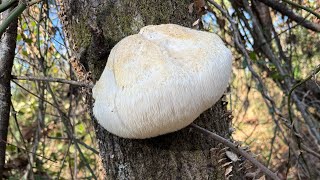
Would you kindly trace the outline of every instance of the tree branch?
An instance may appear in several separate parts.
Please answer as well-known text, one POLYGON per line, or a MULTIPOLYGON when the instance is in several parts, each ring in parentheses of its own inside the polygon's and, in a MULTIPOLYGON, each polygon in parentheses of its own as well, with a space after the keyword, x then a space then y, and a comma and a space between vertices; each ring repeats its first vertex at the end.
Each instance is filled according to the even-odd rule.
POLYGON ((284 15, 288 16, 291 19, 295 21, 300 24, 306 28, 311 30, 313 31, 320 32, 320 24, 317 24, 304 19, 304 18, 295 13, 287 7, 286 6, 285 4, 278 2, 280 1, 270 0, 258 0, 260 1, 276 10, 284 15))
POLYGON ((320 19, 320 15, 308 7, 306 7, 292 1, 286 0, 281 0, 293 6, 303 9, 308 12, 309 12, 314 15, 319 19, 320 19))
POLYGON ((24 10, 26 9, 27 5, 23 3, 20 4, 12 10, 8 16, 4 19, 3 19, 1 24, 0 27, 0 38, 2 35, 8 27, 10 24, 10 23, 14 22, 17 18, 17 17, 21 15, 24 10))
MULTIPOLYGON (((7 141, 8 130, 10 113, 10 100, 11 96, 10 89, 10 79, 11 71, 15 54, 16 41, 17 33, 17 20, 13 20, 12 22, 8 24, 7 28, 4 29, 4 33, 0 33, 0 92, 0 178, 2 178, 5 162, 6 148, 6 144, 2 141, 7 141)), ((1 24, 7 19, 10 14, 11 10, 8 9, 0 14, 0 22, 1 24)))
MULTIPOLYGON (((289 117, 290 122, 293 129, 297 133, 295 128, 294 123, 292 116, 291 105, 291 100, 292 94, 295 89, 309 80, 316 74, 320 71, 320 63, 313 71, 312 73, 303 80, 300 82, 294 85, 290 90, 288 96, 287 105, 289 117)), ((317 141, 318 143, 320 139, 319 134, 316 127, 311 127, 311 134, 312 134, 316 137, 317 141)), ((308 123, 308 119, 304 119, 307 121, 308 123)))
POLYGON ((0 12, 2 12, 8 9, 14 5, 14 3, 15 3, 19 2, 17 0, 13 0, 11 1, 6 1, 0 4, 0 12))
POLYGON ((216 134, 201 127, 193 123, 190 126, 202 133, 211 137, 215 140, 221 143, 230 148, 237 153, 244 157, 248 160, 263 172, 268 176, 273 179, 280 180, 280 179, 276 174, 271 171, 266 167, 258 161, 245 151, 240 148, 239 148, 234 144, 226 139, 216 134))
POLYGON ((21 80, 37 81, 54 82, 69 84, 71 85, 83 87, 87 87, 92 88, 93 86, 93 84, 89 84, 85 82, 76 81, 63 79, 61 78, 42 77, 26 76, 18 76, 12 75, 12 79, 21 80))
POLYGON ((219 5, 219 4, 212 0, 207 0, 207 2, 208 2, 214 6, 226 17, 229 22, 230 23, 233 34, 233 40, 235 45, 240 51, 244 56, 248 66, 248 68, 252 74, 255 79, 257 83, 261 88, 261 93, 264 98, 266 103, 268 107, 271 107, 274 112, 281 117, 283 117, 282 113, 281 112, 278 108, 276 108, 274 100, 270 97, 268 92, 262 81, 261 77, 258 74, 253 68, 253 63, 246 49, 244 44, 242 43, 241 36, 239 33, 239 29, 237 27, 236 23, 228 12, 219 5))
POLYGON ((238 148, 235 144, 220 136, 197 125, 193 123, 190 126, 202 133, 211 137, 215 140, 221 143, 230 148, 235 152, 239 154, 244 157, 268 176, 273 179, 276 180, 280 180, 280 178, 274 173, 258 161, 245 151, 240 148, 238 148))

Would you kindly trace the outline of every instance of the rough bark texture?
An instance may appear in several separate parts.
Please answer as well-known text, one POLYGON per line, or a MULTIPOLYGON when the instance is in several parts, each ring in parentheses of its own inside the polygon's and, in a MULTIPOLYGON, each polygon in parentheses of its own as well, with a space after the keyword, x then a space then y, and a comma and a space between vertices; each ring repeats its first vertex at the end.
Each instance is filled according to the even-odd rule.
MULTIPOLYGON (((81 54, 80 60, 87 70, 92 72, 93 80, 97 80, 105 66, 110 50, 118 41, 124 37, 138 32, 141 27, 151 24, 155 24, 174 23, 190 27, 192 22, 196 20, 195 16, 188 13, 188 6, 191 2, 187 0, 175 1, 165 0, 82 0, 81 2, 72 0, 62 0, 62 19, 69 43, 75 52, 81 54)), ((100 148, 100 154, 105 171, 107 179, 224 179, 224 175, 225 171, 218 162, 221 158, 221 152, 217 152, 214 148, 218 145, 213 141, 188 127, 180 131, 151 139, 141 140, 132 140, 120 138, 112 135, 107 132, 102 127, 95 123, 96 133, 100 148)), ((219 101, 215 106, 201 115, 196 122, 199 125, 217 133, 224 137, 229 138, 230 119, 229 114, 226 110, 225 102, 219 101)), ((240 175, 235 173, 233 177, 238 180, 240 175)))
MULTIPOLYGON (((1 38, 0 45, 0 177, 2 180, 2 176, 5 162, 5 155, 6 145, 8 130, 9 123, 10 107, 10 102, 11 94, 10 89, 11 71, 13 63, 15 52, 16 41, 17 29, 17 21, 13 21, 1 38)), ((0 23, 9 15, 9 10, 8 10, 0 14, 0 23)))

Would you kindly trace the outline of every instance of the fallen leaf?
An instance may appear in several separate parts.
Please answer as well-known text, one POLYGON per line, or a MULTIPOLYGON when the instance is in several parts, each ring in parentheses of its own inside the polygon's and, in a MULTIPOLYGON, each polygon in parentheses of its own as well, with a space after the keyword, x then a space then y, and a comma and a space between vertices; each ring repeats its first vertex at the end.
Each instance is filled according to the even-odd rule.
POLYGON ((229 175, 232 171, 232 168, 234 167, 230 166, 226 169, 225 173, 225 177, 229 175))
POLYGON ((226 156, 231 160, 234 162, 235 162, 239 160, 238 156, 234 153, 230 151, 226 151, 226 156))

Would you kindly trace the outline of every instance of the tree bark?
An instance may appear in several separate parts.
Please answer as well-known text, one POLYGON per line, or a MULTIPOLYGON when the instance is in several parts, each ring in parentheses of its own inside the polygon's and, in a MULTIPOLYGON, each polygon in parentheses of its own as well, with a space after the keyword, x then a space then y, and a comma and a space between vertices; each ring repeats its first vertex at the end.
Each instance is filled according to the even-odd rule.
MULTIPOLYGON (((1 38, 0 45, 0 178, 2 178, 5 162, 5 155, 7 138, 9 122, 10 110, 10 104, 11 94, 10 89, 11 71, 15 54, 16 41, 17 31, 17 20, 14 20, 9 26, 1 38)), ((0 14, 0 24, 2 24, 3 20, 7 18, 9 14, 10 10, 6 10, 6 11, 0 14)))
MULTIPOLYGON (((98 125, 92 116, 95 125, 96 135, 99 142, 100 154, 107 179, 225 179, 225 168, 221 166, 224 161, 217 162, 226 156, 214 147, 220 147, 222 146, 187 127, 180 131, 150 139, 140 140, 133 140, 120 138, 109 133, 102 127, 98 125)), ((97 80, 102 72, 107 61, 108 55, 111 49, 118 41, 127 36, 133 34, 138 33, 141 27, 151 24, 161 24, 170 23, 179 24, 188 27, 196 20, 195 14, 188 14, 188 5, 192 2, 188 0, 175 1, 167 0, 84 0, 80 1, 68 0, 61 0, 62 8, 62 20, 69 43, 76 54, 82 54, 79 57, 80 61, 85 68, 92 73, 93 82, 97 80)), ((197 124, 226 138, 230 138, 230 113, 227 112, 226 103, 220 100, 211 108, 202 114, 196 121, 197 124)), ((243 179, 243 174, 234 170, 232 173, 234 179, 243 179)))

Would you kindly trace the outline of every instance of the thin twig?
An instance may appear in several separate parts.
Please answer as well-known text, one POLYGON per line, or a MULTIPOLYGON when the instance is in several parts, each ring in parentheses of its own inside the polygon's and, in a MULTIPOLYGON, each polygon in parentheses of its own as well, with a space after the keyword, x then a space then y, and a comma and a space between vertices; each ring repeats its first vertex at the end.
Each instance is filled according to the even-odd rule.
POLYGON ((63 137, 55 137, 49 136, 46 138, 60 140, 71 141, 75 141, 89 150, 90 150, 94 153, 98 155, 99 155, 99 151, 98 151, 94 148, 88 145, 80 140, 76 138, 73 139, 73 140, 69 138, 63 137))
POLYGON ((41 100, 42 100, 50 105, 55 108, 58 108, 56 106, 47 100, 44 99, 32 92, 21 85, 15 81, 11 81, 14 83, 22 89, 27 92, 41 100))
MULTIPOLYGON (((13 144, 6 141, 0 139, 0 141, 5 143, 10 146, 12 146, 20 150, 21 151, 23 151, 27 153, 33 153, 25 149, 13 144)), ((50 161, 54 163, 58 163, 58 162, 52 159, 46 157, 42 155, 34 153, 35 155, 44 159, 50 161)))
POLYGON ((237 153, 244 157, 268 176, 273 179, 276 180, 280 180, 280 178, 274 173, 258 161, 245 151, 240 148, 238 148, 235 144, 220 136, 197 125, 193 123, 190 126, 194 128, 202 133, 211 137, 215 140, 221 143, 230 148, 237 153))
POLYGON ((57 178, 58 179, 60 179, 60 177, 62 170, 64 166, 65 161, 69 153, 70 148, 72 141, 69 141, 68 146, 66 152, 65 154, 64 152, 64 156, 62 161, 61 166, 58 173, 57 178))
POLYGON ((57 110, 61 117, 62 123, 64 124, 66 132, 69 138, 72 139, 77 150, 79 152, 80 158, 83 162, 84 164, 88 169, 92 175, 94 179, 98 179, 97 178, 95 175, 93 170, 88 162, 86 158, 82 152, 82 151, 77 141, 74 140, 72 124, 71 123, 69 117, 67 117, 65 113, 59 108, 59 104, 52 89, 51 88, 49 83, 47 81, 47 85, 49 93, 53 96, 52 97, 54 103, 57 108, 57 110))
POLYGON ((287 106, 288 106, 289 119, 291 123, 292 127, 294 123, 292 118, 291 105, 291 96, 294 90, 298 87, 303 84, 307 81, 309 80, 316 74, 320 71, 320 63, 313 71, 310 75, 300 82, 294 85, 290 90, 288 96, 288 102, 287 106))
POLYGON ((320 159, 320 154, 318 154, 318 153, 314 151, 302 144, 301 147, 301 148, 307 152, 315 157, 318 157, 316 158, 320 159))
MULTIPOLYGON (((72 141, 73 141, 75 145, 78 150, 81 157, 85 162, 84 162, 85 164, 88 168, 91 173, 93 173, 93 170, 91 168, 88 163, 87 163, 85 158, 81 151, 80 147, 79 146, 78 141, 74 141, 74 138, 71 131, 70 132, 69 125, 71 124, 68 124, 69 120, 68 118, 61 110, 58 106, 58 104, 57 102, 54 97, 53 99, 54 99, 54 104, 51 103, 45 100, 43 101, 45 101, 49 104, 56 108, 61 117, 62 121, 66 127, 66 130, 67 134, 72 141)), ((31 94, 41 99, 40 97, 30 91, 29 91, 14 81, 12 81, 20 87, 22 88, 31 94)), ((54 96, 54 95, 52 91, 50 87, 49 92, 54 96)), ((95 175, 93 174, 92 175, 95 177, 95 175)), ((94 153, 96 153, 95 151, 94 153)))
POLYGON ((34 178, 34 173, 32 169, 32 161, 31 160, 29 154, 29 153, 33 154, 32 153, 28 148, 26 144, 25 140, 19 125, 17 117, 17 113, 12 103, 12 101, 10 103, 11 105, 11 109, 14 120, 20 137, 21 138, 22 144, 24 148, 27 152, 29 152, 27 155, 28 162, 28 166, 31 167, 28 172, 28 170, 27 169, 26 176, 28 178, 29 174, 30 171, 30 176, 29 178, 34 178))
POLYGON ((280 110, 276 108, 275 103, 271 97, 270 97, 268 92, 264 85, 262 80, 260 76, 257 74, 253 68, 253 64, 251 59, 246 49, 244 44, 242 42, 240 34, 238 29, 236 23, 229 13, 219 5, 219 4, 212 0, 207 0, 208 2, 214 6, 226 17, 229 22, 230 23, 233 34, 234 42, 237 48, 241 51, 244 56, 248 66, 249 71, 250 71, 260 87, 261 87, 261 93, 264 98, 267 105, 271 107, 275 113, 281 117, 283 117, 283 116, 280 110))
MULTIPOLYGON (((300 82, 294 85, 290 90, 288 95, 287 106, 288 110, 289 118, 291 125, 291 130, 292 128, 291 134, 292 132, 295 138, 298 143, 298 145, 299 149, 302 149, 302 143, 300 139, 300 137, 298 133, 298 130, 296 129, 295 122, 292 117, 291 104, 291 97, 294 90, 301 85, 305 83, 305 82, 309 80, 316 74, 320 71, 320 63, 310 75, 300 82)), ((289 172, 290 168, 290 163, 291 149, 289 145, 288 155, 289 154, 287 165, 288 169, 287 167, 286 176, 289 172)), ((302 153, 299 153, 299 157, 301 155, 304 162, 306 161, 304 157, 303 158, 302 153)), ((309 153, 311 152, 309 151, 308 151, 309 153)), ((315 135, 317 135, 316 133, 315 135)))
POLYGON ((271 140, 271 144, 270 142, 271 147, 268 157, 267 163, 267 167, 269 167, 273 151, 274 145, 275 139, 276 141, 277 134, 279 127, 277 126, 275 126, 274 134, 272 139, 271 140))
POLYGON ((286 0, 281 0, 293 6, 303 9, 308 12, 313 14, 314 15, 319 19, 320 19, 320 15, 316 12, 311 9, 311 8, 303 6, 299 4, 292 1, 286 0))
POLYGON ((294 12, 290 9, 283 3, 277 0, 260 0, 258 1, 262 2, 268 6, 279 12, 284 15, 288 16, 288 18, 297 22, 301 22, 302 23, 300 24, 306 28, 316 32, 320 32, 320 25, 307 20, 304 20, 304 18, 294 12), (302 22, 300 21, 304 21, 302 22))
POLYGON ((28 6, 32 6, 33 5, 41 2, 42 1, 44 0, 34 0, 27 3, 28 6))
POLYGON ((43 77, 26 76, 18 76, 12 75, 12 79, 21 80, 37 81, 54 82, 69 84, 71 85, 83 87, 87 87, 92 88, 93 86, 93 84, 89 84, 84 82, 69 80, 64 79, 60 78, 43 77))
POLYGON ((89 150, 90 150, 94 153, 98 155, 99 155, 99 151, 98 151, 94 148, 81 141, 80 140, 75 138, 74 141, 75 141, 89 150))

